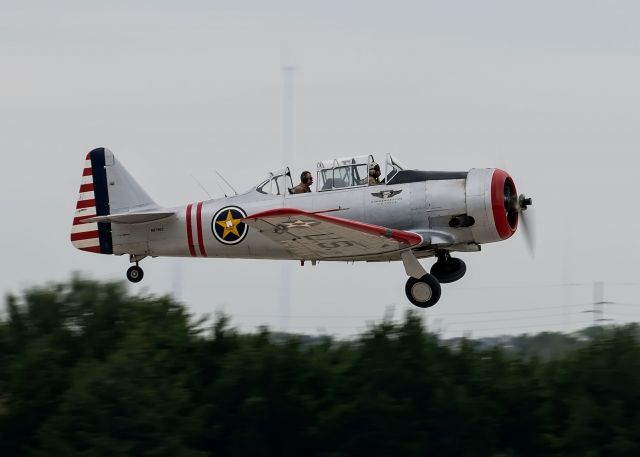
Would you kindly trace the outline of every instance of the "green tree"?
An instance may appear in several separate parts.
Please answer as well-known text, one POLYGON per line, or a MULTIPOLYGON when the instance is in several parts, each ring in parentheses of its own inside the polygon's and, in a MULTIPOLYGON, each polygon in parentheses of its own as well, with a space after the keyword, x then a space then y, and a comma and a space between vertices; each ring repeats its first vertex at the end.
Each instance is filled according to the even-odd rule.
POLYGON ((565 361, 566 367, 554 367, 563 374, 557 381, 553 399, 560 403, 555 410, 556 430, 550 439, 559 455, 602 455, 613 456, 640 455, 640 350, 640 345, 638 341, 638 325, 633 325, 602 333, 600 337, 565 361))
POLYGON ((387 320, 372 326, 357 339, 344 341, 272 333, 266 328, 254 334, 241 334, 230 326, 228 318, 220 315, 206 331, 203 320, 194 321, 183 306, 167 297, 133 296, 122 283, 102 283, 76 277, 66 283, 28 289, 19 297, 7 296, 5 316, 0 317, 0 455, 111 455, 348 456, 430 456, 640 455, 640 349, 638 325, 589 329, 577 335, 544 334, 502 340, 507 347, 466 338, 453 345, 426 331, 418 314, 410 313, 399 323, 387 320))

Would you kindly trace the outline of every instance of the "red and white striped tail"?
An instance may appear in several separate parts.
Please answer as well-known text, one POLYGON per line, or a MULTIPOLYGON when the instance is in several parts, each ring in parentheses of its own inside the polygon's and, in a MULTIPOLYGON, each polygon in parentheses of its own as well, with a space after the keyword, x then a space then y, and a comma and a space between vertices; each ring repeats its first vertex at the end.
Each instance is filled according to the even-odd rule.
POLYGON ((83 223, 86 218, 108 214, 108 196, 106 184, 106 174, 104 170, 104 147, 92 151, 86 156, 78 198, 70 236, 72 244, 80 250, 97 253, 112 253, 111 240, 111 229, 110 224, 90 222, 92 223, 83 223))
POLYGON ((100 244, 98 227, 98 223, 83 223, 83 220, 97 215, 92 168, 91 159, 91 152, 86 157, 75 214, 71 231, 71 242, 78 249, 86 251, 100 253, 100 244))

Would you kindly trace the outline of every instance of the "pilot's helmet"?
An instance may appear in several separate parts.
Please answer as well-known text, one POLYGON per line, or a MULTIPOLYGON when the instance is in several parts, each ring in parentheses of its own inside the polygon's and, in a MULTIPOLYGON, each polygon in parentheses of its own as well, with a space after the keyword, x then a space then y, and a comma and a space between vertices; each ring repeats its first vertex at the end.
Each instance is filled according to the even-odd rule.
POLYGON ((377 163, 372 161, 369 166, 369 172, 370 174, 376 171, 380 171, 380 167, 377 163))

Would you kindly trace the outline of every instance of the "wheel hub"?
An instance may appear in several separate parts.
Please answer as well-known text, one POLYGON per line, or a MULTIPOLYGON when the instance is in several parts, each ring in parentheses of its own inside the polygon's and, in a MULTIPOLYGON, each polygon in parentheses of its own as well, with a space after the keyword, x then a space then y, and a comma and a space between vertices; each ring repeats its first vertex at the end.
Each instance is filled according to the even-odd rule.
POLYGON ((430 286, 424 282, 418 282, 411 287, 411 292, 414 299, 420 302, 427 302, 432 296, 432 290, 430 286))

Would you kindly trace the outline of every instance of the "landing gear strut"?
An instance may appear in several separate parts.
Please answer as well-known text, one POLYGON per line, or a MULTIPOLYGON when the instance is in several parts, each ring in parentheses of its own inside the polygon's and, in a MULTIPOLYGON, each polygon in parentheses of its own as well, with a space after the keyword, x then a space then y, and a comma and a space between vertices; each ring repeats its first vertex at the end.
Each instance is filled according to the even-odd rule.
POLYGON ((437 252, 437 261, 431 268, 430 273, 437 278, 440 283, 450 283, 460 279, 466 274, 466 264, 460 259, 451 257, 448 251, 442 250, 437 252))
POLYGON ((144 273, 142 269, 138 264, 141 259, 136 256, 132 255, 131 254, 130 259, 131 262, 135 262, 135 266, 131 266, 126 272, 126 276, 129 281, 133 283, 138 283, 143 279, 144 273))

